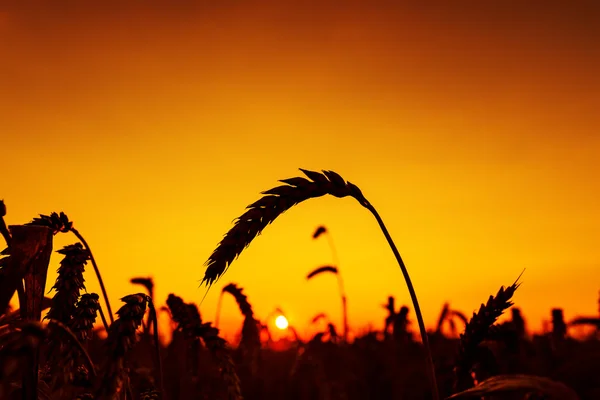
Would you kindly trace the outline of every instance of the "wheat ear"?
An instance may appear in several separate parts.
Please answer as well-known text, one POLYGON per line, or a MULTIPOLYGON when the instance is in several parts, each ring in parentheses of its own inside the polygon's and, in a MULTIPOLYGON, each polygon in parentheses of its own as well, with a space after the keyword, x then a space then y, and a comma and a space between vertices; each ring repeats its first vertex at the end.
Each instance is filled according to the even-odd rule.
POLYGON ((114 322, 112 311, 104 283, 94 257, 88 244, 84 238, 74 226, 65 213, 63 211, 59 214, 54 212, 49 215, 40 214, 39 218, 34 218, 31 222, 25 225, 39 225, 51 228, 55 234, 59 232, 65 233, 72 232, 83 244, 88 252, 93 267, 97 276, 102 293, 106 304, 109 317, 111 324, 114 322))
POLYGON ((243 400, 240 385, 240 381, 235 368, 230 349, 226 341, 218 335, 219 330, 211 326, 211 323, 203 323, 197 308, 193 303, 185 304, 181 298, 173 294, 169 294, 167 301, 173 320, 178 323, 178 329, 184 332, 185 335, 190 338, 201 338, 208 349, 216 361, 222 378, 227 390, 227 398, 230 400, 243 400))
POLYGON ((117 312, 118 318, 110 327, 108 333, 106 355, 106 359, 102 369, 104 373, 100 381, 94 397, 98 400, 113 400, 117 392, 121 389, 125 374, 125 358, 127 354, 133 347, 136 341, 136 331, 140 326, 146 310, 147 304, 147 295, 140 293, 126 296, 121 299, 125 303, 117 312))
POLYGON ((318 172, 300 169, 309 179, 297 177, 281 180, 285 185, 279 186, 263 192, 265 196, 247 207, 247 211, 235 221, 233 228, 229 230, 207 261, 205 275, 201 282, 207 284, 208 288, 223 274, 230 265, 252 241, 265 228, 278 217, 293 206, 309 199, 329 195, 340 198, 351 197, 358 201, 361 205, 371 212, 377 221, 399 265, 407 285, 417 318, 421 336, 426 353, 429 372, 429 378, 432 386, 433 400, 439 400, 435 370, 426 329, 416 294, 406 267, 383 221, 376 210, 365 197, 357 186, 344 180, 340 175, 332 171, 318 172))
POLYGON ((259 323, 254 317, 252 307, 244 293, 242 288, 233 283, 229 283, 221 291, 230 293, 234 297, 239 308, 244 317, 241 340, 239 344, 243 351, 244 357, 250 365, 253 372, 256 372, 257 360, 261 346, 260 336, 259 323))
POLYGON ((85 289, 83 274, 85 269, 85 265, 89 259, 89 252, 79 243, 66 246, 57 252, 65 256, 60 263, 56 280, 52 288, 56 292, 52 299, 52 304, 48 313, 45 319, 51 319, 67 324, 71 318, 76 308, 77 301, 80 295, 80 291, 85 289))
POLYGON ((519 285, 516 280, 512 285, 507 288, 501 287, 496 296, 490 296, 486 304, 481 304, 479 311, 475 313, 466 325, 464 333, 460 335, 460 341, 454 369, 455 377, 454 390, 459 391, 467 389, 472 386, 472 379, 470 373, 471 366, 477 353, 477 348, 486 338, 491 328, 504 311, 513 305, 511 299, 519 285))

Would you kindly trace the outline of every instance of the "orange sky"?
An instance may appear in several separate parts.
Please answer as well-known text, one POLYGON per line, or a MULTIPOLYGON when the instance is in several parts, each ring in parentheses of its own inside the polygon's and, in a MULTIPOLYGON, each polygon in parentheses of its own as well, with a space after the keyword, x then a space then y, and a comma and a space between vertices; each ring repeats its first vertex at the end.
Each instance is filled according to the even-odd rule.
MULTIPOLYGON (((88 240, 101 268, 115 311, 122 296, 140 290, 128 284, 131 277, 151 274, 156 282, 156 294, 161 303, 171 291, 190 301, 199 301, 206 290, 198 288, 204 262, 237 216, 279 179, 298 175, 297 167, 333 170, 359 186, 382 215, 410 271, 427 325, 433 326, 444 301, 468 313, 527 268, 515 300, 536 330, 554 307, 564 307, 567 320, 578 314, 596 314, 600 276, 600 210, 598 206, 600 154, 600 10, 582 4, 563 10, 553 2, 526 2, 528 6, 492 5, 391 6, 384 1, 344 3, 327 1, 223 2, 219 5, 147 5, 145 9, 113 3, 97 6, 71 4, 60 9, 15 7, 0 8, 0 129, 3 163, 0 193, 8 205, 7 223, 25 223, 37 214, 64 210, 88 240)), ((204 319, 213 320, 220 288, 232 281, 244 287, 259 319, 280 305, 303 335, 312 316, 325 311, 337 324, 340 306, 333 275, 306 282, 305 273, 332 260, 326 240, 311 241, 312 231, 322 223, 329 228, 337 245, 349 299, 349 321, 357 333, 370 324, 379 329, 386 313, 380 305, 392 294, 400 305, 410 301, 399 269, 373 217, 352 199, 322 198, 296 206, 264 231, 209 293, 201 308, 204 319)), ((232 297, 225 299, 221 325, 231 338, 242 322, 232 297)), ((60 257, 54 254, 47 286, 52 287, 60 257)), ((88 291, 99 291, 91 267, 86 276, 88 291)), ((57 236, 55 248, 75 242, 74 236, 57 236)))

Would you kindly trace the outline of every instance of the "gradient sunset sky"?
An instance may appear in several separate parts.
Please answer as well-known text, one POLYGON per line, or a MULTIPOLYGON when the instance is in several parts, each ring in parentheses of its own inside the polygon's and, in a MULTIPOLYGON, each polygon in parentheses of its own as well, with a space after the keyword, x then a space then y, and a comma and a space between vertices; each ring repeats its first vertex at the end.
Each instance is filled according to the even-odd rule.
MULTIPOLYGON (((0 7, 0 131, 3 168, 0 192, 8 207, 7 224, 26 223, 39 213, 65 211, 89 243, 102 271, 115 312, 122 296, 141 290, 128 282, 131 277, 153 275, 159 304, 172 292, 198 303, 206 292, 199 285, 207 258, 244 208, 281 179, 299 175, 297 168, 334 170, 358 186, 383 217, 410 271, 427 325, 432 328, 445 301, 469 315, 502 285, 509 285, 526 269, 514 300, 523 311, 531 329, 539 329, 553 307, 564 307, 566 320, 578 315, 597 315, 600 280, 600 7, 593 2, 515 1, 392 6, 393 1, 226 1, 206 3, 104 2, 61 2, 61 7, 47 5, 0 7)), ((387 296, 394 295, 398 305, 411 303, 397 262, 372 216, 352 199, 321 198, 299 205, 280 217, 259 236, 208 294, 200 309, 205 320, 213 320, 221 287, 233 281, 243 287, 259 319, 279 305, 302 335, 311 332, 307 324, 314 315, 325 311, 341 329, 337 287, 333 275, 306 281, 308 271, 333 261, 326 240, 311 240, 315 227, 326 224, 337 246, 348 295, 349 322, 354 332, 382 327, 387 296)), ((224 300, 221 326, 231 339, 241 327, 241 317, 231 296, 224 300)), ((85 275, 88 291, 100 291, 91 266, 85 275)), ((53 254, 47 288, 53 285, 60 256, 53 254)), ((58 235, 54 249, 76 242, 73 235, 58 235)))

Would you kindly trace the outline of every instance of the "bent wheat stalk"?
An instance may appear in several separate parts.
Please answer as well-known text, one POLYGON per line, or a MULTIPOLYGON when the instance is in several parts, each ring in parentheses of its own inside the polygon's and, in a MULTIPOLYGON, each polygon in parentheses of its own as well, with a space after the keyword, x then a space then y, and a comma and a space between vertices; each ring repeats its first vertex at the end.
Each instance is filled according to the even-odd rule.
POLYGON ((306 278, 308 280, 322 273, 330 272, 336 275, 337 280, 338 284, 338 288, 341 300, 342 306, 342 321, 344 329, 343 340, 344 338, 344 343, 347 343, 348 335, 347 305, 347 298, 345 292, 343 281, 341 273, 337 267, 327 265, 317 268, 309 273, 306 278))
POLYGON ((247 207, 247 211, 235 221, 233 228, 229 230, 207 261, 205 275, 200 285, 206 283, 209 289, 218 278, 225 273, 230 265, 252 241, 264 229, 278 217, 293 206, 309 199, 330 195, 340 198, 347 197, 353 197, 375 217, 400 267, 410 294, 417 318, 421 336, 427 355, 427 361, 434 400, 439 399, 434 366, 426 330, 416 294, 405 265, 383 221, 376 210, 364 196, 359 188, 350 182, 345 181, 341 176, 332 171, 318 172, 300 169, 309 179, 298 177, 286 179, 279 181, 285 184, 263 192, 265 196, 247 207))
POLYGON ((107 308, 107 310, 111 324, 114 322, 114 319, 105 286, 95 259, 87 242, 77 229, 73 226, 73 222, 69 220, 66 214, 62 212, 58 214, 54 212, 49 215, 40 214, 40 217, 34 218, 31 222, 25 225, 34 225, 45 226, 51 228, 55 234, 61 232, 63 233, 72 232, 83 245, 89 254, 89 257, 97 277, 107 308))
POLYGON ((477 348, 488 336, 491 328, 499 317, 509 308, 513 305, 511 300, 515 292, 521 284, 518 281, 521 275, 520 274, 518 279, 511 285, 506 288, 503 285, 495 296, 489 296, 487 303, 481 305, 479 309, 471 318, 465 327, 465 331, 460 336, 460 341, 458 351, 455 362, 454 372, 455 376, 454 387, 454 391, 461 391, 467 389, 471 386, 473 381, 470 372, 471 365, 473 364, 477 348))
POLYGON ((324 234, 327 237, 333 260, 335 266, 337 270, 336 275, 338 283, 342 305, 342 310, 343 326, 344 330, 343 335, 344 343, 348 343, 348 333, 349 329, 348 324, 347 298, 341 273, 340 269, 340 264, 336 248, 334 244, 332 236, 328 229, 322 225, 317 228, 313 234, 313 239, 317 239, 324 234))

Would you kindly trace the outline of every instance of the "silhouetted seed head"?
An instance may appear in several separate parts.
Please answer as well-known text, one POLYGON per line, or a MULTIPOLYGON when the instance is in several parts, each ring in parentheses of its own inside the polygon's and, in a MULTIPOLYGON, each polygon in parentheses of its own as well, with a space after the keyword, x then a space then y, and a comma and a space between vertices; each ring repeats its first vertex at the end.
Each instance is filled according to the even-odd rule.
POLYGON ((167 305, 170 311, 172 319, 178 324, 178 329, 182 331, 187 337, 196 337, 196 330, 202 325, 200 314, 196 305, 192 303, 187 304, 179 297, 173 294, 169 294, 167 301, 167 305))
POLYGON ((137 284, 141 285, 145 287, 148 293, 148 294, 152 296, 153 292, 154 284, 153 279, 150 277, 135 277, 137 278, 133 278, 129 281, 133 284, 137 284))
POLYGON ((225 340, 218 336, 219 331, 208 323, 202 325, 198 331, 198 336, 202 338, 206 346, 215 359, 219 367, 223 381, 227 389, 227 398, 230 400, 242 400, 240 381, 235 368, 235 365, 231 356, 231 351, 225 340))
POLYGON ((464 324, 466 326, 468 323, 468 319, 465 314, 460 311, 452 309, 450 312, 451 317, 456 317, 460 319, 464 324))
POLYGON ((244 316, 244 320, 242 328, 242 337, 240 342, 240 346, 244 352, 244 357, 252 366, 254 371, 256 359, 258 356, 258 352, 261 346, 260 335, 260 323, 254 318, 252 308, 247 299, 247 296, 243 293, 243 289, 239 287, 234 283, 230 283, 223 288, 222 291, 233 295, 240 310, 244 316))
POLYGON ((314 335, 312 339, 310 340, 309 345, 313 345, 322 343, 323 342, 323 338, 325 335, 325 333, 323 332, 318 332, 318 333, 314 335))
POLYGON ((314 324, 320 320, 322 319, 326 319, 327 317, 325 313, 320 313, 316 315, 315 315, 311 321, 312 324, 314 324))
POLYGON ((94 322, 95 323, 100 306, 99 301, 99 296, 95 293, 90 293, 88 294, 83 294, 78 302, 69 325, 71 329, 76 336, 82 343, 88 340, 91 336, 94 322))
POLYGON ((244 316, 248 316, 253 317, 253 311, 251 306, 247 299, 247 295, 243 294, 243 289, 239 287, 233 283, 231 283, 223 287, 222 291, 229 293, 233 295, 239 307, 240 311, 244 316))
POLYGON ((125 371, 124 361, 127 353, 132 348, 136 341, 136 331, 140 326, 146 310, 148 298, 147 294, 139 293, 126 296, 121 299, 125 304, 117 312, 118 318, 110 327, 108 332, 106 358, 103 368, 104 374, 96 393, 96 398, 101 400, 108 399, 112 400, 116 394, 121 388, 125 371))
POLYGON ((567 332, 567 327, 565 323, 564 318, 563 310, 559 308, 554 308, 551 312, 552 317, 553 335, 557 338, 564 338, 567 332))
POLYGON ((0 201, 0 217, 2 217, 6 216, 7 210, 6 211, 6 206, 3 199, 1 200, 0 201))
POLYGON ((465 327, 465 332, 460 335, 460 342, 454 370, 455 374, 455 391, 465 390, 472 385, 472 379, 470 373, 470 369, 475 360, 478 346, 486 339, 491 328, 504 311, 513 305, 511 298, 520 284, 516 282, 507 288, 501 287, 496 296, 490 296, 486 304, 481 304, 479 311, 475 313, 465 327))
POLYGON ((338 336, 337 332, 334 325, 332 323, 328 323, 328 331, 330 338, 330 340, 335 341, 337 340, 338 336))
POLYGON ((30 222, 25 225, 32 225, 45 226, 53 230, 53 233, 56 234, 60 232, 65 233, 70 231, 73 227, 73 223, 69 221, 68 217, 64 212, 60 212, 60 214, 54 212, 49 215, 40 214, 40 217, 35 218, 30 222))
POLYGON ((322 273, 329 272, 334 274, 338 274, 338 269, 334 266, 323 266, 318 268, 317 268, 309 273, 306 278, 308 280, 322 273))
POLYGON ((313 239, 316 239, 323 234, 327 232, 327 231, 326 227, 321 225, 321 226, 318 227, 313 234, 313 239))
POLYGON ((80 294, 80 290, 85 289, 83 274, 88 259, 89 261, 89 252, 79 243, 66 246, 57 252, 64 255, 58 270, 58 276, 53 287, 56 292, 52 300, 52 304, 48 313, 45 319, 55 319, 67 325, 74 311, 80 294))
POLYGON ((350 196, 354 198, 366 208, 369 204, 358 187, 351 183, 346 181, 339 175, 332 171, 317 172, 300 169, 309 179, 297 177, 281 180, 285 185, 279 186, 263 192, 265 196, 247 207, 247 211, 236 220, 233 227, 219 244, 207 261, 205 275, 200 284, 206 283, 209 287, 223 274, 230 265, 254 239, 258 235, 271 223, 278 217, 293 206, 309 199, 323 196, 328 194, 339 198, 350 196))
POLYGON ((196 337, 201 338, 208 349, 217 362, 223 381, 227 389, 227 395, 229 400, 242 400, 240 383, 230 351, 226 341, 218 336, 219 330, 211 326, 211 323, 202 323, 197 307, 192 303, 193 307, 186 305, 181 298, 173 294, 169 294, 167 301, 173 319, 178 325, 177 329, 182 331, 189 337, 196 337))

